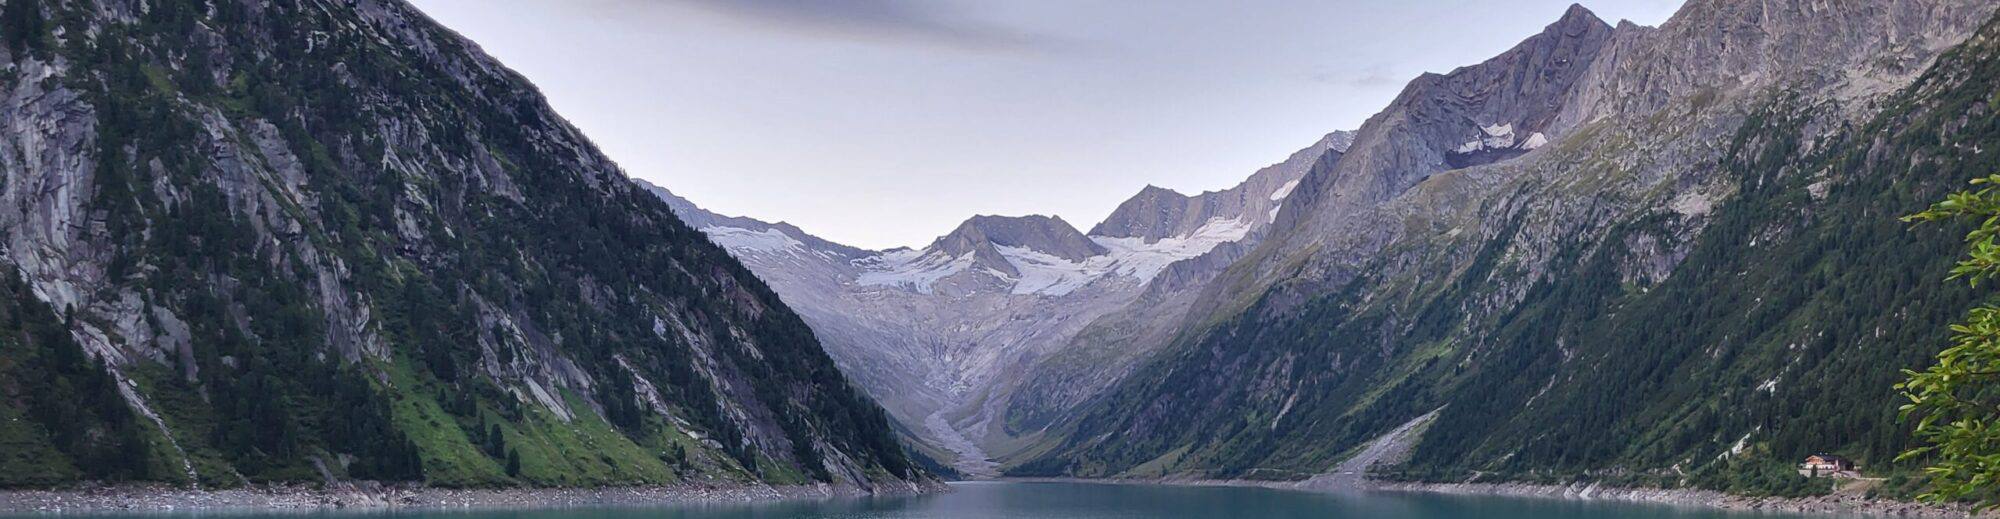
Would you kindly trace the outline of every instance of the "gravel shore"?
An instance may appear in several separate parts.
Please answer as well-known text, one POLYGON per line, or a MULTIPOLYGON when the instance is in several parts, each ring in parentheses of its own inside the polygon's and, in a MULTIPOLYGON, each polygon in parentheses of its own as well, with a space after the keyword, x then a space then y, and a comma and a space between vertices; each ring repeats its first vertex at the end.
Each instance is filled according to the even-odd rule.
MULTIPOLYGON (((344 485, 332 488, 280 485, 226 490, 202 491, 159 485, 109 485, 60 490, 0 490, 0 514, 201 511, 291 511, 431 509, 513 509, 767 502, 795 499, 906 495, 950 491, 943 483, 923 483, 868 492, 856 487, 830 485, 777 487, 751 484, 697 484, 666 486, 591 488, 449 489, 416 486, 344 485)), ((1217 486, 1247 486, 1323 492, 1361 491, 1480 495, 1579 500, 1600 500, 1716 508, 1728 510, 1842 516, 1929 517, 1968 517, 1971 509, 1876 499, 1844 493, 1808 498, 1752 498, 1705 490, 1620 488, 1590 484, 1544 485, 1517 483, 1397 483, 1369 481, 1360 488, 1325 485, 1325 480, 1296 482, 1186 479, 1125 479, 1011 478, 1007 481, 1055 481, 1122 484, 1217 486)))
POLYGON ((295 485, 278 485, 207 491, 160 485, 107 485, 58 490, 0 490, 0 513, 65 513, 203 511, 319 511, 339 509, 512 509, 714 503, 736 503, 876 495, 905 495, 948 491, 946 484, 934 483, 911 483, 895 488, 877 488, 872 492, 848 485, 774 486, 755 484, 693 484, 664 486, 581 488, 449 489, 407 485, 350 484, 331 487, 295 485))
MULTIPOLYGON (((1214 486, 1256 487, 1317 492, 1388 492, 1457 495, 1480 495, 1588 501, 1595 500, 1711 508, 1736 511, 1842 516, 1914 517, 1971 517, 1972 509, 1961 506, 1942 506, 1883 499, 1871 499, 1851 492, 1804 498, 1754 498, 1707 490, 1610 487, 1596 484, 1544 485, 1521 483, 1405 483, 1323 477, 1301 481, 1222 480, 1168 477, 1158 478, 1083 479, 1071 478, 1011 478, 1007 480, 1151 485, 1214 486)), ((2000 514, 1986 513, 1979 517, 2000 517, 2000 514)))
MULTIPOLYGON (((1969 517, 1973 511, 1968 507, 1935 505, 1883 499, 1870 499, 1860 492, 1844 491, 1822 496, 1804 498, 1748 497, 1707 490, 1611 487, 1593 483, 1554 485, 1503 482, 1493 483, 1409 483, 1374 480, 1365 476, 1370 467, 1404 458, 1416 435, 1438 412, 1433 411, 1386 434, 1330 472, 1299 481, 1208 480, 1170 477, 1155 479, 1122 480, 1118 482, 1182 485, 1219 485, 1250 486, 1323 492, 1416 492, 1464 495, 1485 495, 1580 500, 1602 500, 1716 508, 1728 510, 1842 516, 1941 517, 1969 517)), ((2000 517, 1994 513, 1982 517, 2000 517)))
MULTIPOLYGON (((1398 492, 1419 492, 1462 495, 1491 495, 1581 500, 1601 500, 1709 507, 1730 510, 1808 514, 1904 517, 1969 517, 1972 511, 1969 507, 1935 505, 1882 499, 1871 499, 1862 495, 1842 493, 1807 498, 1747 497, 1706 490, 1682 489, 1615 488, 1595 484, 1543 485, 1516 483, 1370 483, 1370 490, 1398 492)), ((1990 518, 1994 514, 1981 514, 1990 518)))

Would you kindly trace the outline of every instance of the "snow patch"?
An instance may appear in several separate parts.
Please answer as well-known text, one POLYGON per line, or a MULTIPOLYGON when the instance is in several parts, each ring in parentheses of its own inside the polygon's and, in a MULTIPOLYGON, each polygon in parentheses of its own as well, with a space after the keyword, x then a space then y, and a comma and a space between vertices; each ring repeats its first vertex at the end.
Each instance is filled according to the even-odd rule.
POLYGON ((1472 153, 1484 150, 1498 150, 1507 149, 1532 150, 1548 144, 1548 137, 1540 132, 1535 132, 1523 139, 1518 139, 1512 124, 1496 124, 1480 127, 1483 137, 1458 145, 1453 151, 1460 154, 1472 153))
POLYGON ((1547 137, 1542 132, 1534 132, 1518 147, 1525 150, 1531 150, 1536 149, 1548 143, 1547 137))
POLYGON ((1248 234, 1252 226, 1252 221, 1221 218, 1212 219, 1186 236, 1161 239, 1148 245, 1142 238, 1117 238, 1097 236, 1089 237, 1094 241, 1110 250, 1108 256, 1117 258, 1117 273, 1136 278, 1142 282, 1150 280, 1171 263, 1200 256, 1222 244, 1241 240, 1248 234))
POLYGON ((908 288, 923 294, 931 294, 935 283, 939 280, 966 270, 974 263, 973 255, 969 253, 953 258, 940 253, 927 254, 919 250, 902 249, 852 261, 866 270, 857 277, 856 283, 865 286, 895 286, 908 288))
POLYGON ((1487 136, 1479 141, 1485 149, 1503 149, 1513 147, 1515 143, 1515 136, 1511 124, 1500 124, 1481 128, 1487 136))
MULTIPOLYGON (((1063 296, 1108 277, 1120 276, 1146 284, 1172 263, 1206 254, 1221 244, 1238 241, 1247 236, 1254 223, 1251 218, 1233 219, 1217 217, 1184 236, 1164 238, 1152 243, 1138 237, 1088 236, 1109 252, 1075 261, 1026 247, 1000 246, 994 247, 1019 275, 1011 275, 989 268, 980 271, 1010 285, 1010 292, 1017 295, 1063 296)), ((903 249, 855 260, 853 264, 864 270, 855 280, 859 285, 904 287, 925 294, 931 294, 935 282, 970 269, 976 260, 971 253, 952 258, 940 253, 903 249)))
POLYGON ((1288 182, 1277 189, 1269 197, 1270 200, 1277 201, 1287 198, 1292 191, 1296 188, 1300 181, 1295 179, 1288 182))
POLYGON ((760 231, 734 227, 713 226, 700 229, 716 244, 736 253, 757 252, 763 253, 796 252, 805 250, 804 244, 778 229, 768 229, 760 231))
POLYGON ((1076 262, 1024 247, 997 246, 997 249, 1020 274, 1014 281, 1011 294, 1029 294, 1064 295, 1084 286, 1108 273, 1113 266, 1106 255, 1091 257, 1082 262, 1076 262))

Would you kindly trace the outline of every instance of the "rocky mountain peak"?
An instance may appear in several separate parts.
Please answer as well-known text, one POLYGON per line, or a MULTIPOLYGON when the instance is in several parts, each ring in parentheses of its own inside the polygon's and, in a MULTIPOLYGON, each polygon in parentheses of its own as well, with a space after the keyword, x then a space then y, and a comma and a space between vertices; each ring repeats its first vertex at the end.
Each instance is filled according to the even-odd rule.
POLYGON ((1313 165, 1328 154, 1340 156, 1353 144, 1354 132, 1342 130, 1326 134, 1313 144, 1294 152, 1283 161, 1260 169, 1240 184, 1221 191, 1206 192, 1192 196, 1149 184, 1117 208, 1103 221, 1092 228, 1089 235, 1117 238, 1141 238, 1147 243, 1155 243, 1162 239, 1194 235, 1213 224, 1241 225, 1258 231, 1275 218, 1278 206, 1289 196, 1300 180, 1313 165))
POLYGON ((1601 25, 1606 24, 1590 10, 1579 3, 1574 3, 1565 10, 1561 18, 1550 27, 1581 28, 1587 28, 1593 25, 1601 25))
POLYGON ((1621 22, 1616 39, 1606 52, 1611 59, 1598 59, 1555 125, 1562 130, 1618 114, 1649 113, 1704 89, 1714 92, 1778 84, 1801 88, 1836 87, 1840 95, 1884 95, 1923 70, 1941 50, 1964 40, 1992 10, 1992 3, 1978 0, 1915 0, 1887 5, 1869 2, 1825 2, 1809 0, 1780 0, 1757 2, 1692 0, 1657 29, 1621 22))
POLYGON ((1146 184, 1135 197, 1160 198, 1177 198, 1184 199, 1186 196, 1174 190, 1150 184, 1146 184))
POLYGON ((1092 228, 1090 235, 1117 237, 1137 237, 1153 241, 1176 234, 1191 208, 1190 197, 1173 190, 1158 187, 1149 184, 1132 197, 1123 202, 1103 221, 1092 228))
POLYGON ((721 216, 703 209, 691 201, 674 193, 663 187, 653 184, 642 179, 633 179, 633 182, 644 190, 653 194, 666 203, 681 220, 689 226, 697 229, 712 226, 721 216))
POLYGON ((1614 29, 1587 9, 1574 5, 1556 21, 1495 58, 1443 74, 1425 74, 1412 81, 1386 110, 1370 118, 1352 137, 1352 142, 1337 165, 1307 176, 1296 193, 1304 198, 1289 203, 1311 205, 1314 212, 1343 214, 1387 200, 1439 171, 1509 160, 1555 139, 1552 124, 1579 81, 1614 35, 1614 29))
MULTIPOLYGON (((1339 130, 1326 134, 1314 147, 1323 150, 1329 150, 1341 153, 1345 153, 1353 144, 1355 132, 1347 130, 1339 130)), ((1314 148, 1310 148, 1294 154, 1293 158, 1298 158, 1299 154, 1307 152, 1314 148)))
POLYGON ((1029 215, 1017 216, 977 215, 967 220, 950 233, 937 239, 929 248, 955 257, 971 253, 985 260, 987 254, 996 254, 990 258, 1005 263, 997 254, 997 247, 1021 247, 1076 262, 1108 252, 1058 216, 1029 215))

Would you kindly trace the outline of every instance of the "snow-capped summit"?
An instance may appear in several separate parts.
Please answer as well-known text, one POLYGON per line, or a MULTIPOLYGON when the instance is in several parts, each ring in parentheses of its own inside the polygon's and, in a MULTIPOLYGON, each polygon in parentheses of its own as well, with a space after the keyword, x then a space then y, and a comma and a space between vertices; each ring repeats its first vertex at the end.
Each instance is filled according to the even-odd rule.
POLYGON ((1101 280, 1132 286, 1145 284, 1171 263, 1200 256, 1220 245, 1244 239, 1257 222, 1249 218, 1214 217, 1188 232, 1149 240, 1137 237, 1085 236, 1059 218, 1039 216, 1015 217, 976 216, 923 249, 886 251, 852 260, 862 270, 855 280, 858 285, 895 287, 923 294, 934 294, 938 283, 969 275, 984 283, 965 286, 987 286, 1015 295, 1064 296, 1101 280))
POLYGON ((1092 242, 1081 232, 1059 217, 1032 215, 1018 217, 979 215, 967 220, 950 233, 934 241, 931 248, 954 256, 968 254, 983 255, 997 251, 997 247, 1024 248, 1072 261, 1081 261, 1091 256, 1103 254, 1106 250, 1092 242))

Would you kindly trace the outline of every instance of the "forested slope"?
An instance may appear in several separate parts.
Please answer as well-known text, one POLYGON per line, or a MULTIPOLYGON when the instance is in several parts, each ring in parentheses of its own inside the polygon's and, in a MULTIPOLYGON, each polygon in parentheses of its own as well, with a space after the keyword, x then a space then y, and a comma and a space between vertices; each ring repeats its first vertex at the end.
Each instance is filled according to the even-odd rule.
MULTIPOLYGON (((1280 279, 1223 309, 1064 429, 1063 439, 1012 468, 1015 474, 1154 475, 1299 479, 1323 472, 1376 436, 1437 410, 1407 462, 1389 472, 1419 479, 1601 480, 1796 493, 1788 466, 1812 452, 1844 453, 1881 474, 1910 442, 1892 388, 1904 369, 1924 366, 1973 297, 1969 289, 1941 281, 1958 255, 1960 228, 1912 228, 1897 219, 2000 167, 1999 98, 2000 26, 1987 21, 1969 40, 1931 61, 1920 45, 1893 47, 1854 71, 1766 71, 1765 84, 1692 85, 1651 112, 1603 115, 1517 160, 1433 174, 1392 201, 1348 215, 1305 253, 1259 250, 1282 267, 1273 274, 1248 271, 1256 258, 1231 268, 1238 280, 1260 275, 1280 279), (1908 86, 1878 94, 1861 90, 1899 83, 1908 86)), ((1854 34, 1871 22, 1942 36, 1955 8, 1991 16, 1991 5, 1938 3, 1880 16, 1876 2, 1842 2, 1837 10, 1802 9, 1762 18, 1851 16, 1854 34)), ((1611 55, 1642 56, 1634 42, 1690 29, 1714 2, 1695 2, 1659 32, 1622 25, 1611 55)))
POLYGON ((0 11, 0 230, 8 276, 0 318, 0 415, 13 417, 0 426, 0 486, 46 486, 81 480, 148 480, 214 487, 266 481, 391 480, 446 485, 604 485, 709 480, 904 486, 930 477, 910 465, 879 408, 848 384, 798 317, 747 270, 639 188, 548 106, 530 84, 399 0, 312 0, 188 2, 5 0, 0 11))

